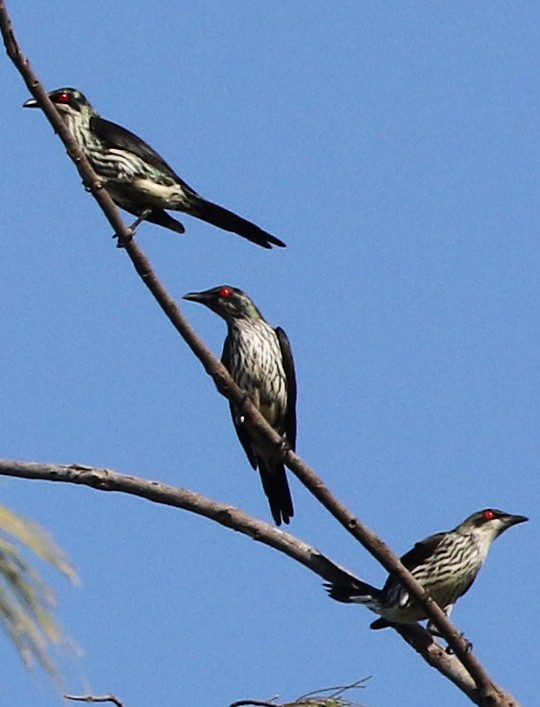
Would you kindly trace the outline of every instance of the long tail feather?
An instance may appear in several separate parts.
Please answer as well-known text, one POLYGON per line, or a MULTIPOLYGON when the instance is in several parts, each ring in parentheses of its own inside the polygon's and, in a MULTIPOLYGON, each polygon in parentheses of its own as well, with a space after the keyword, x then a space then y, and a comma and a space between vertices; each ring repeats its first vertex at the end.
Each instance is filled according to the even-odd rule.
POLYGON ((259 460, 260 475, 262 483, 263 489, 268 499, 272 515, 276 525, 280 525, 282 521, 287 525, 294 514, 293 504, 284 466, 280 463, 270 466, 259 460))
POLYGON ((266 232, 256 225, 218 205, 214 204, 199 197, 196 202, 191 205, 189 212, 201 219, 224 230, 235 233, 265 248, 271 248, 272 246, 285 247, 286 244, 274 236, 266 232))

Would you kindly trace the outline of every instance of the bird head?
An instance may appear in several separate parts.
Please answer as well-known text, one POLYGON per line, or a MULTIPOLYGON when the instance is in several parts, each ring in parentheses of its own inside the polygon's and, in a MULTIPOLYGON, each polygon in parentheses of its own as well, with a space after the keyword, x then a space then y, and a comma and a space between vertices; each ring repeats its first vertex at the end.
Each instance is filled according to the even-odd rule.
POLYGON ((262 318, 260 313, 250 298, 241 289, 226 285, 222 285, 205 291, 199 292, 191 292, 184 295, 183 299, 196 302, 203 304, 219 315, 227 321, 245 318, 251 318, 258 319, 262 318))
MULTIPOLYGON (((48 93, 50 99, 60 113, 70 115, 86 112, 94 113, 94 111, 84 95, 79 90, 72 88, 66 87, 57 89, 48 93)), ((23 107, 35 108, 39 106, 38 102, 32 98, 24 103, 23 107)))
POLYGON ((492 508, 479 511, 471 515, 456 528, 456 531, 465 535, 472 533, 478 537, 490 543, 505 531, 514 525, 525 522, 529 519, 524 516, 511 514, 492 508))

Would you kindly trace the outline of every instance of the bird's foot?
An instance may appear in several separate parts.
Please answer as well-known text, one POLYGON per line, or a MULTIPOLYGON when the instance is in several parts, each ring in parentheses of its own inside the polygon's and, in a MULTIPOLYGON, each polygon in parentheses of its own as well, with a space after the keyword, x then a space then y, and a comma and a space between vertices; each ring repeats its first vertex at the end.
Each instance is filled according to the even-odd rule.
POLYGON ((282 438, 281 443, 280 441, 279 448, 280 454, 284 456, 290 451, 294 451, 290 443, 286 438, 282 438))
POLYGON ((112 238, 117 240, 116 248, 124 248, 126 244, 132 240, 134 236, 134 232, 130 226, 128 231, 130 231, 129 235, 121 236, 117 233, 113 234, 112 238))
MULTIPOLYGON (((465 650, 468 655, 472 650, 473 646, 472 642, 467 639, 466 638, 464 634, 465 633, 461 633, 459 637, 460 640, 463 639, 465 640, 466 644, 465 650)), ((449 646, 448 645, 444 652, 448 655, 453 655, 454 653, 453 649, 449 646)))
POLYGON ((147 217, 151 213, 151 209, 145 209, 137 218, 128 228, 130 232, 129 237, 120 237, 118 233, 113 234, 112 239, 118 239, 117 247, 120 248, 124 247, 126 242, 132 240, 138 227, 147 217))

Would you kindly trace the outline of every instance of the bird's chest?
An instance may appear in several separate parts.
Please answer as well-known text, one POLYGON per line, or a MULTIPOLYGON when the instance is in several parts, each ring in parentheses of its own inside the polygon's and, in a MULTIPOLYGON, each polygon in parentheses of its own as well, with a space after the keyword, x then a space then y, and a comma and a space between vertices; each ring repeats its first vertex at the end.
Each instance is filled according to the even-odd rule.
POLYGON ((257 399, 260 406, 273 406, 285 393, 286 383, 279 343, 273 329, 268 326, 260 326, 256 322, 255 325, 244 326, 239 330, 232 332, 230 348, 231 373, 236 383, 244 390, 257 399))
POLYGON ((442 606, 455 602, 466 590, 474 580, 482 564, 481 553, 475 542, 467 544, 460 548, 448 552, 448 561, 444 555, 439 562, 435 559, 434 565, 439 564, 439 571, 434 571, 432 576, 437 578, 430 589, 433 598, 442 606))

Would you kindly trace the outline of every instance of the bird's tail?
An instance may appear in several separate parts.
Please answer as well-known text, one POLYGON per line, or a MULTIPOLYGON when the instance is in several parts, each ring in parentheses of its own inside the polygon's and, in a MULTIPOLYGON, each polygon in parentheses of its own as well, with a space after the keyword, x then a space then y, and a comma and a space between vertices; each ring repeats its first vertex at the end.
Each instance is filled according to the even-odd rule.
POLYGON ((235 233, 248 240, 265 248, 270 248, 273 246, 285 247, 285 243, 247 220, 220 206, 208 201, 198 196, 193 199, 188 212, 205 221, 224 230, 235 233))
POLYGON ((339 579, 331 582, 325 583, 325 587, 330 597, 337 601, 345 603, 357 603, 362 604, 376 613, 380 613, 382 599, 380 590, 356 578, 344 576, 343 579, 339 579))
POLYGON ((294 514, 293 504, 284 466, 282 463, 265 462, 259 459, 259 470, 263 489, 267 497, 272 515, 276 525, 280 526, 282 521, 287 525, 294 514))

